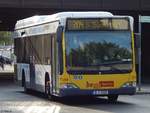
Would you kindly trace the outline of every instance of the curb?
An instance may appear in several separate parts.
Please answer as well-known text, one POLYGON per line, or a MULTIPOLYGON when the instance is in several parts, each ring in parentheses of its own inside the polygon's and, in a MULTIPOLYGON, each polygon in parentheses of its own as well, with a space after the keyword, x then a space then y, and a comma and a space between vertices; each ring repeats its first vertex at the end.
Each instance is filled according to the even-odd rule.
POLYGON ((0 81, 7 80, 14 80, 14 73, 0 73, 0 81))
POLYGON ((136 95, 149 94, 150 94, 150 91, 138 91, 137 90, 136 95))

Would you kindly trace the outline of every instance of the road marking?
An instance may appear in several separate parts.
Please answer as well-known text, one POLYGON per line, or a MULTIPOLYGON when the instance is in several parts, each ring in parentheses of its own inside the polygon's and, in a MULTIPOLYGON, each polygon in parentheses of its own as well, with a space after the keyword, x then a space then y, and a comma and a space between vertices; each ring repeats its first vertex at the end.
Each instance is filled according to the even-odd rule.
POLYGON ((0 113, 20 113, 18 112, 25 113, 60 113, 61 107, 57 105, 53 105, 51 106, 12 106, 14 107, 8 106, 4 106, 0 108, 0 113))

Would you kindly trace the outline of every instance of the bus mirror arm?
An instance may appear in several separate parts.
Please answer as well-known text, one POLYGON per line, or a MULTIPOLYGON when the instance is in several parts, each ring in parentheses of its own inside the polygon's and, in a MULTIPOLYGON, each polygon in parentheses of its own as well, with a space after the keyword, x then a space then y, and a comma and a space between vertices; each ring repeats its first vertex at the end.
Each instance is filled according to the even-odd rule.
POLYGON ((62 42, 62 38, 63 26, 59 26, 57 29, 57 42, 62 42))

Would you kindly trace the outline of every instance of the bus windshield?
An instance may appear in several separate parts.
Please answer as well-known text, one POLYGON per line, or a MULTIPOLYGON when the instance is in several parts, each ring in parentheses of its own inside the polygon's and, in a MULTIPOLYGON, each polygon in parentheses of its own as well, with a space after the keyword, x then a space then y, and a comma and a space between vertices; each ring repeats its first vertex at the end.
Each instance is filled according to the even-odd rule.
POLYGON ((111 72, 117 73, 131 71, 132 67, 132 56, 131 37, 131 32, 129 31, 67 31, 65 35, 66 43, 66 63, 68 71, 78 71, 82 72, 87 71, 95 71, 101 73, 113 73, 111 72))

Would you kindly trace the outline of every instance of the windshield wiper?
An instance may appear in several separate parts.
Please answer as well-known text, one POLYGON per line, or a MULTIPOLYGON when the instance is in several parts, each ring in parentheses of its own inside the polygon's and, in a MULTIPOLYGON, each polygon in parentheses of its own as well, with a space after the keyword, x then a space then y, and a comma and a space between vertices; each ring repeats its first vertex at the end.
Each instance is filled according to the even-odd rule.
POLYGON ((113 62, 102 63, 98 65, 100 66, 107 66, 115 64, 128 64, 132 62, 130 61, 115 61, 113 62))
MULTIPOLYGON (((129 69, 120 69, 115 66, 115 63, 116 65, 119 64, 128 64, 132 61, 125 61, 127 62, 122 61, 122 63, 116 63, 117 62, 113 63, 108 63, 100 66, 111 68, 109 69, 112 71, 116 71, 121 73, 129 71, 131 71, 130 67, 129 69), (114 64, 114 65, 113 66, 113 64, 114 64)), ((119 66, 118 65, 118 67, 119 67, 119 66)))
POLYGON ((105 67, 110 67, 112 71, 117 71, 121 73, 122 72, 124 72, 124 70, 119 69, 111 65, 105 67))

